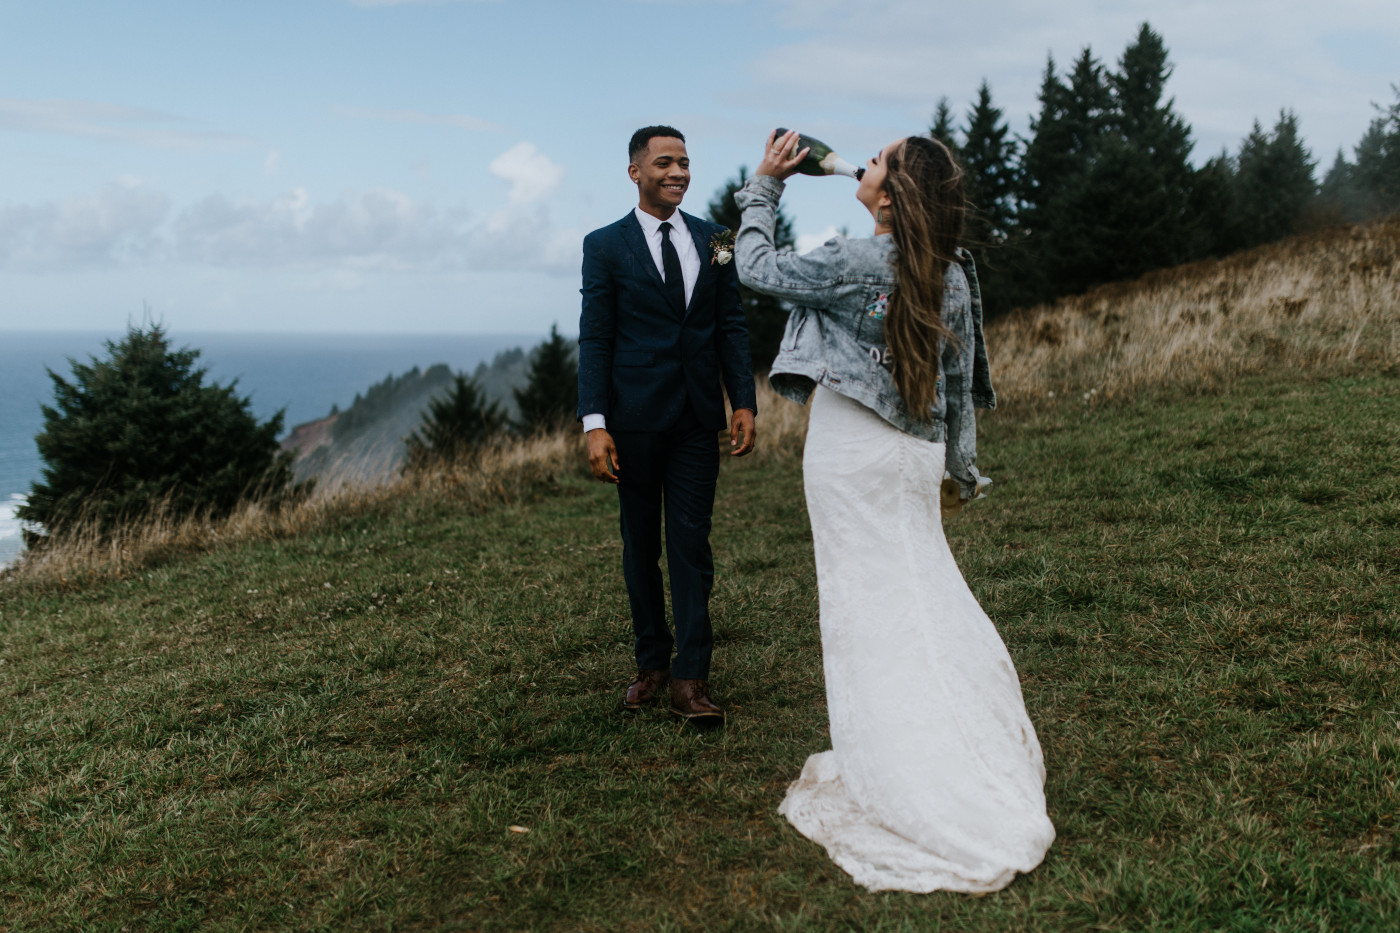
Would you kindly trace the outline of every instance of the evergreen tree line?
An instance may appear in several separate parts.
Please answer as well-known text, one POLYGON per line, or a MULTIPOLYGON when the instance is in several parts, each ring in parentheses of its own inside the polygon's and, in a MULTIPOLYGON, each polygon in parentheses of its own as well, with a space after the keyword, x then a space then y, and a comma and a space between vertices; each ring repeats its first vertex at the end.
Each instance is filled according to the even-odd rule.
POLYGON ((447 390, 427 404, 420 426, 406 438, 407 469, 417 470, 455 461, 491 442, 508 435, 527 436, 561 429, 575 420, 577 405, 577 357, 575 344, 560 335, 554 324, 547 339, 530 351, 525 386, 511 390, 519 415, 512 420, 497 401, 490 398, 477 379, 458 373, 447 390))
POLYGON ((370 387, 363 393, 357 393, 351 405, 344 410, 333 409, 331 413, 337 417, 330 428, 333 441, 344 442, 362 433, 388 414, 426 394, 441 391, 453 382, 453 372, 447 364, 439 363, 422 370, 415 366, 400 376, 391 375, 370 387))
POLYGON ((275 503, 310 490, 309 484, 294 484, 290 454, 281 451, 277 438, 283 424, 283 411, 261 424, 252 414, 250 399, 236 395, 236 381, 226 386, 205 383, 206 370, 197 365, 200 350, 173 348, 162 326, 131 327, 123 340, 106 342, 107 356, 84 364, 70 359, 71 379, 48 370, 54 389, 54 405, 42 407, 44 427, 35 440, 44 465, 17 517, 43 529, 43 534, 25 533, 31 549, 80 531, 102 538, 160 508, 172 518, 201 513, 216 517, 229 514, 240 501, 256 498, 275 503))
POLYGON ((983 270, 984 297, 989 315, 1197 259, 1228 254, 1328 223, 1369 220, 1400 210, 1400 99, 1374 120, 1349 162, 1341 152, 1320 186, 1315 179, 1316 164, 1301 135, 1296 115, 1285 109, 1268 131, 1257 120, 1234 155, 1224 151, 1197 168, 1191 164, 1191 130, 1165 92, 1172 70, 1163 38, 1144 23, 1113 68, 1104 65, 1087 46, 1064 74, 1048 57, 1028 138, 1012 134, 984 79, 960 127, 944 98, 936 108, 928 134, 952 146, 966 170, 971 213, 967 239, 983 270))
MULTIPOLYGON (((310 491, 311 483, 295 483, 291 455, 279 446, 284 412, 260 423, 252 412, 250 399, 237 395, 235 386, 206 383, 198 349, 173 347, 162 326, 131 326, 122 341, 107 341, 105 358, 71 362, 71 378, 48 371, 54 387, 54 405, 43 406, 44 428, 35 438, 44 467, 17 516, 43 530, 26 536, 32 548, 79 531, 105 537, 161 508, 175 519, 191 514, 228 515, 242 500, 257 499, 275 504, 310 491)), ((531 434, 561 427, 574 420, 577 401, 577 367, 574 346, 554 329, 531 353, 526 385, 513 391, 519 415, 512 419, 469 378, 441 364, 389 378, 373 386, 338 416, 331 433, 338 441, 353 438, 399 406, 439 386, 442 392, 428 402, 419 427, 406 439, 410 470, 461 456, 506 433, 531 434)))
MULTIPOLYGON (((1172 70, 1163 38, 1145 22, 1113 68, 1103 64, 1087 46, 1065 73, 1048 57, 1028 137, 1012 133, 985 79, 960 125, 945 97, 937 103, 928 133, 951 147, 965 168, 971 210, 965 240, 979 262, 987 316, 1189 261, 1228 254, 1327 223, 1370 220, 1400 210, 1400 99, 1374 119, 1349 162, 1341 152, 1319 186, 1315 174, 1316 164, 1301 135, 1296 114, 1284 109, 1270 130, 1256 122, 1234 155, 1224 151, 1197 168, 1191 164, 1191 129, 1165 92, 1172 70)), ((780 303, 742 288, 756 370, 768 369, 776 352, 786 314, 780 303)), ((744 168, 710 202, 710 219, 736 230, 741 219, 732 197, 747 177, 744 168)), ((777 246, 790 249, 794 241, 790 220, 780 214, 777 246)))
POLYGON ((454 461, 491 442, 509 436, 527 436, 557 430, 575 419, 577 402, 577 361, 574 343, 560 335, 556 325, 551 327, 550 336, 527 353, 520 347, 498 353, 489 366, 483 361, 472 376, 454 372, 445 364, 437 364, 422 372, 416 367, 397 377, 391 376, 371 387, 337 418, 331 429, 336 443, 356 437, 404 405, 422 404, 421 420, 404 439, 408 470, 420 469, 454 461), (523 363, 524 386, 504 388, 502 381, 520 377, 523 363), (497 393, 507 390, 514 403, 512 414, 497 393), (423 403, 418 400, 428 392, 433 394, 423 403))

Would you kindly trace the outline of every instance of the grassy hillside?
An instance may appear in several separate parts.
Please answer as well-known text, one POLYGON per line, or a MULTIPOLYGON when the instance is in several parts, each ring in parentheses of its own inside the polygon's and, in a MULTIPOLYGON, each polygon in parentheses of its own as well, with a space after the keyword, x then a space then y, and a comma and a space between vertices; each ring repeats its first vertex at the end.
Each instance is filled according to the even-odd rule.
POLYGON ((1008 641, 1047 754, 1050 812, 1061 834, 1043 867, 992 898, 864 894, 773 812, 806 755, 826 745, 813 572, 797 464, 789 458, 726 465, 716 514, 717 693, 733 711, 728 729, 710 737, 680 731, 659 713, 625 720, 614 709, 631 669, 611 491, 568 474, 549 498, 485 511, 426 491, 382 503, 290 540, 254 541, 71 592, 9 587, 0 599, 0 684, 9 726, 0 746, 0 927, 11 929, 736 929, 1039 929, 1388 929, 1400 921, 1400 755, 1395 678, 1400 630, 1399 378, 1375 375, 1321 380, 1260 376, 1215 396, 1158 395, 1106 408, 1064 406, 1021 419, 986 419, 982 456, 999 490, 949 531, 968 579, 1008 641))
POLYGON ((1139 280, 1100 287, 1082 295, 1027 310, 995 324, 987 338, 1000 393, 1015 404, 1030 403, 1087 392, 1110 397, 1129 395, 1154 386, 1212 386, 1246 374, 1286 368, 1331 371, 1352 366, 1393 367, 1400 358, 1400 221, 1332 228, 1216 260, 1205 261, 1151 273, 1139 280))
MULTIPOLYGON (((240 525, 151 536, 150 547, 31 570, 0 583, 0 930, 1232 930, 1389 930, 1400 926, 1400 656, 1400 372, 1374 333, 1334 356, 1245 355, 1208 379, 1027 378, 1004 354, 1031 315, 991 334, 1009 405, 981 421, 981 460, 996 491, 948 527, 962 570, 1008 644, 1047 757, 1049 812, 1060 834, 1041 868, 990 897, 865 893, 774 812, 806 756, 827 746, 814 574, 797 451, 803 419, 795 405, 764 410, 765 455, 724 464, 716 512, 716 695, 732 712, 724 731, 697 735, 654 711, 628 720, 615 711, 632 662, 613 492, 584 478, 573 441, 545 440, 474 470, 314 504, 293 516, 244 516, 240 525)), ((1099 361, 1069 338, 1091 302, 1035 311, 1066 326, 1055 360, 1099 361)), ((905 684, 909 703, 926 702, 922 684, 905 684)))

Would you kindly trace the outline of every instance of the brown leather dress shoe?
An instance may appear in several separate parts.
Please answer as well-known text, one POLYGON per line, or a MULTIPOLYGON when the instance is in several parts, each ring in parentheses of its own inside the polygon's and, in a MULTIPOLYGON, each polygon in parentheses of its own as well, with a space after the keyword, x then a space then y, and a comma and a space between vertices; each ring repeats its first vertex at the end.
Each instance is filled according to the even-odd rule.
POLYGON ((709 726, 723 724, 725 716, 724 711, 708 697, 708 684, 705 680, 685 679, 672 679, 670 713, 698 726, 709 726))
POLYGON ((636 711, 655 702, 658 694, 668 677, 668 672, 664 670, 640 670, 627 689, 622 705, 624 711, 636 711))

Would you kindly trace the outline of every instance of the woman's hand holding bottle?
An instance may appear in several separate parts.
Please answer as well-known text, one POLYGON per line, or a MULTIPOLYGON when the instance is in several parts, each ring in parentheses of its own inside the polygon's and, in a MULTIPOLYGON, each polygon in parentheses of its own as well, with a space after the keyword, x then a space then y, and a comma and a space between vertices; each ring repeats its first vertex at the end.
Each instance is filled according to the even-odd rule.
POLYGON ((779 127, 769 136, 765 156, 756 173, 784 179, 795 172, 818 177, 834 175, 843 175, 861 181, 865 170, 846 161, 824 143, 812 137, 779 127))
POLYGON ((790 130, 779 137, 776 130, 768 136, 763 158, 755 170, 755 175, 767 175, 783 181, 795 173, 809 152, 806 148, 794 152, 794 147, 800 135, 797 130, 790 130))

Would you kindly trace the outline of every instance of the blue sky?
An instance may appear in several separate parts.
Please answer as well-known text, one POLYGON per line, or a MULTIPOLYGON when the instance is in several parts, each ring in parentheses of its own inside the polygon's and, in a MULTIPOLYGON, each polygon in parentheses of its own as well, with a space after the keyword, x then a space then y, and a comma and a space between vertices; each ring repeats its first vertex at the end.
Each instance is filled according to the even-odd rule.
MULTIPOLYGON (((575 331, 581 235, 622 215, 636 200, 625 171, 625 141, 637 125, 668 121, 687 133, 694 173, 685 208, 696 214, 741 163, 753 165, 767 129, 779 123, 806 129, 858 162, 892 138, 923 130, 939 96, 962 114, 984 76, 1015 130, 1025 132, 1047 53, 1067 65, 1086 43, 1111 64, 1145 19, 1163 34, 1176 69, 1168 88, 1195 133, 1198 160, 1236 145, 1257 117, 1268 127, 1283 107, 1294 108, 1322 171, 1341 146, 1351 149, 1400 74, 1400 3, 1342 0, 1319 7, 1290 0, 1182 0, 1176 3, 1010 0, 951 5, 920 0, 436 0, 203 0, 0 2, 0 329, 118 330, 148 306, 175 331, 543 332, 553 322, 575 331)), ((797 179, 784 202, 807 243, 843 227, 859 235, 871 226, 845 179, 797 179)))

